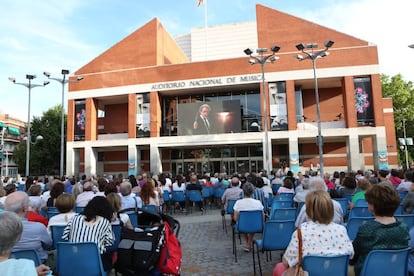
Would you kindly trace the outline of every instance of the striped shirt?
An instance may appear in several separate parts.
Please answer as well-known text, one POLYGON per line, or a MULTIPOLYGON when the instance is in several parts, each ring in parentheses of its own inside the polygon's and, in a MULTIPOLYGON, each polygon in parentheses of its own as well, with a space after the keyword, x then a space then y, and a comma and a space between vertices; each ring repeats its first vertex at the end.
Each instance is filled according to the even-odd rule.
POLYGON ((114 235, 112 231, 112 227, 110 221, 99 216, 96 217, 96 221, 92 222, 87 222, 84 215, 76 215, 73 219, 69 221, 63 232, 62 239, 67 240, 70 242, 93 242, 97 244, 101 255, 106 252, 106 247, 112 245, 114 241, 114 235))

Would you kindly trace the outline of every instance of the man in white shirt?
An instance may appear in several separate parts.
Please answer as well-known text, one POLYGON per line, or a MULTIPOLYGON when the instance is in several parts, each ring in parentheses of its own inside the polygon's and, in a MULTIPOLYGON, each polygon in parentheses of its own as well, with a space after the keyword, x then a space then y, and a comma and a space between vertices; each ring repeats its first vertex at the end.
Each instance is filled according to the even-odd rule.
POLYGON ((142 208, 142 201, 140 197, 132 193, 132 187, 131 183, 127 182, 122 182, 120 185, 120 193, 119 193, 121 197, 121 210, 132 208, 142 208))
POLYGON ((83 184, 83 192, 78 195, 76 199, 76 206, 79 207, 85 207, 91 199, 97 195, 94 191, 94 186, 93 182, 89 181, 88 181, 83 184))

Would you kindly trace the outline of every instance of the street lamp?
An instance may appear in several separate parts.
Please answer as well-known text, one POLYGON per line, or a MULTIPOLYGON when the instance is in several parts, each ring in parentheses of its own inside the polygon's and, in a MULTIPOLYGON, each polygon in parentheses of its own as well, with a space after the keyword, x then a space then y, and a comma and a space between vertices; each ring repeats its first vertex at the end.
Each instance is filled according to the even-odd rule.
POLYGON ((61 99, 62 101, 61 106, 62 104, 61 117, 61 143, 60 162, 60 176, 64 175, 63 171, 64 165, 64 92, 65 84, 66 84, 70 82, 78 82, 82 80, 83 78, 82 76, 78 76, 76 80, 71 80, 66 76, 69 74, 69 70, 65 69, 61 69, 61 73, 63 76, 63 78, 53 78, 49 72, 44 72, 43 74, 49 79, 54 80, 60 83, 61 83, 62 87, 61 99))
POLYGON ((36 87, 45 86, 49 84, 49 81, 44 81, 42 85, 40 84, 34 84, 33 85, 32 80, 36 78, 36 75, 32 75, 28 74, 27 73, 26 78, 28 81, 28 83, 24 83, 16 82, 16 79, 13 77, 9 77, 8 79, 15 84, 24 86, 29 89, 28 90, 29 94, 28 103, 28 109, 27 130, 26 151, 26 168, 25 173, 27 178, 28 177, 30 172, 29 173, 30 167, 30 157, 31 127, 30 118, 31 96, 31 89, 36 87))
POLYGON ((319 150, 319 162, 320 174, 323 178, 324 174, 323 161, 323 140, 321 126, 320 111, 320 107, 318 87, 318 82, 316 74, 316 59, 325 57, 329 54, 327 51, 335 42, 330 40, 324 43, 325 49, 321 50, 315 50, 319 47, 317 43, 304 44, 302 43, 296 45, 296 48, 304 54, 306 55, 305 57, 299 54, 295 57, 300 61, 308 59, 312 60, 314 80, 315 92, 315 96, 317 116, 317 126, 318 130, 317 143, 319 150))
POLYGON ((265 81, 264 66, 267 62, 272 63, 280 58, 274 55, 280 50, 280 46, 274 46, 270 49, 272 53, 268 53, 268 48, 260 48, 256 49, 256 55, 253 55, 253 50, 249 48, 245 49, 244 53, 250 57, 248 62, 252 65, 259 63, 261 66, 262 78, 261 76, 262 82, 262 87, 264 98, 264 109, 263 107, 264 115, 264 141, 263 145, 264 157, 264 168, 268 174, 271 170, 271 167, 270 163, 268 141, 268 124, 267 103, 267 99, 268 99, 265 81))

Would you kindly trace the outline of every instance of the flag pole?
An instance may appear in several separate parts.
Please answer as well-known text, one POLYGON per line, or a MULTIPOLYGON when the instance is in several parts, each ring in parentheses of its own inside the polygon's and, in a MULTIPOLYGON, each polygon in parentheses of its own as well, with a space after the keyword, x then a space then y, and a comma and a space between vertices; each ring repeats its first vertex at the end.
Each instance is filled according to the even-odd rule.
POLYGON ((208 0, 204 0, 204 19, 205 37, 205 60, 207 60, 207 56, 208 38, 208 22, 207 5, 208 0))

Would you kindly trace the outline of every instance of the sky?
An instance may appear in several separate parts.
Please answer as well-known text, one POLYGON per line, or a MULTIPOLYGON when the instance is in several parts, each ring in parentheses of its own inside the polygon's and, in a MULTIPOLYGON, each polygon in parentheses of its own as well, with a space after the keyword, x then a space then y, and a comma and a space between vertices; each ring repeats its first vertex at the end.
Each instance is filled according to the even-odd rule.
MULTIPOLYGON (((1 0, 0 19, 0 112, 27 122, 28 112, 28 89, 20 85, 14 85, 7 77, 15 77, 17 82, 27 83, 26 74, 34 74, 38 76, 32 83, 41 84, 47 79, 43 75, 44 71, 50 72, 52 77, 61 78, 61 69, 68 69, 72 73, 157 16, 166 30, 173 36, 190 33, 192 28, 204 27, 204 6, 196 7, 197 0, 70 0, 66 1, 56 0, 1 0)), ((405 81, 414 81, 414 49, 409 49, 408 45, 414 44, 414 33, 412 29, 412 21, 414 4, 413 0, 317 0, 309 1, 275 0, 207 0, 208 26, 255 21, 255 5, 260 4, 313 22, 378 45, 379 60, 381 73, 392 76, 400 73, 405 81)), ((47 87, 36 87, 31 90, 31 116, 41 117, 43 113, 62 102, 62 85, 58 82, 52 81, 47 87)), ((64 97, 65 110, 67 110, 67 85, 64 97)))

